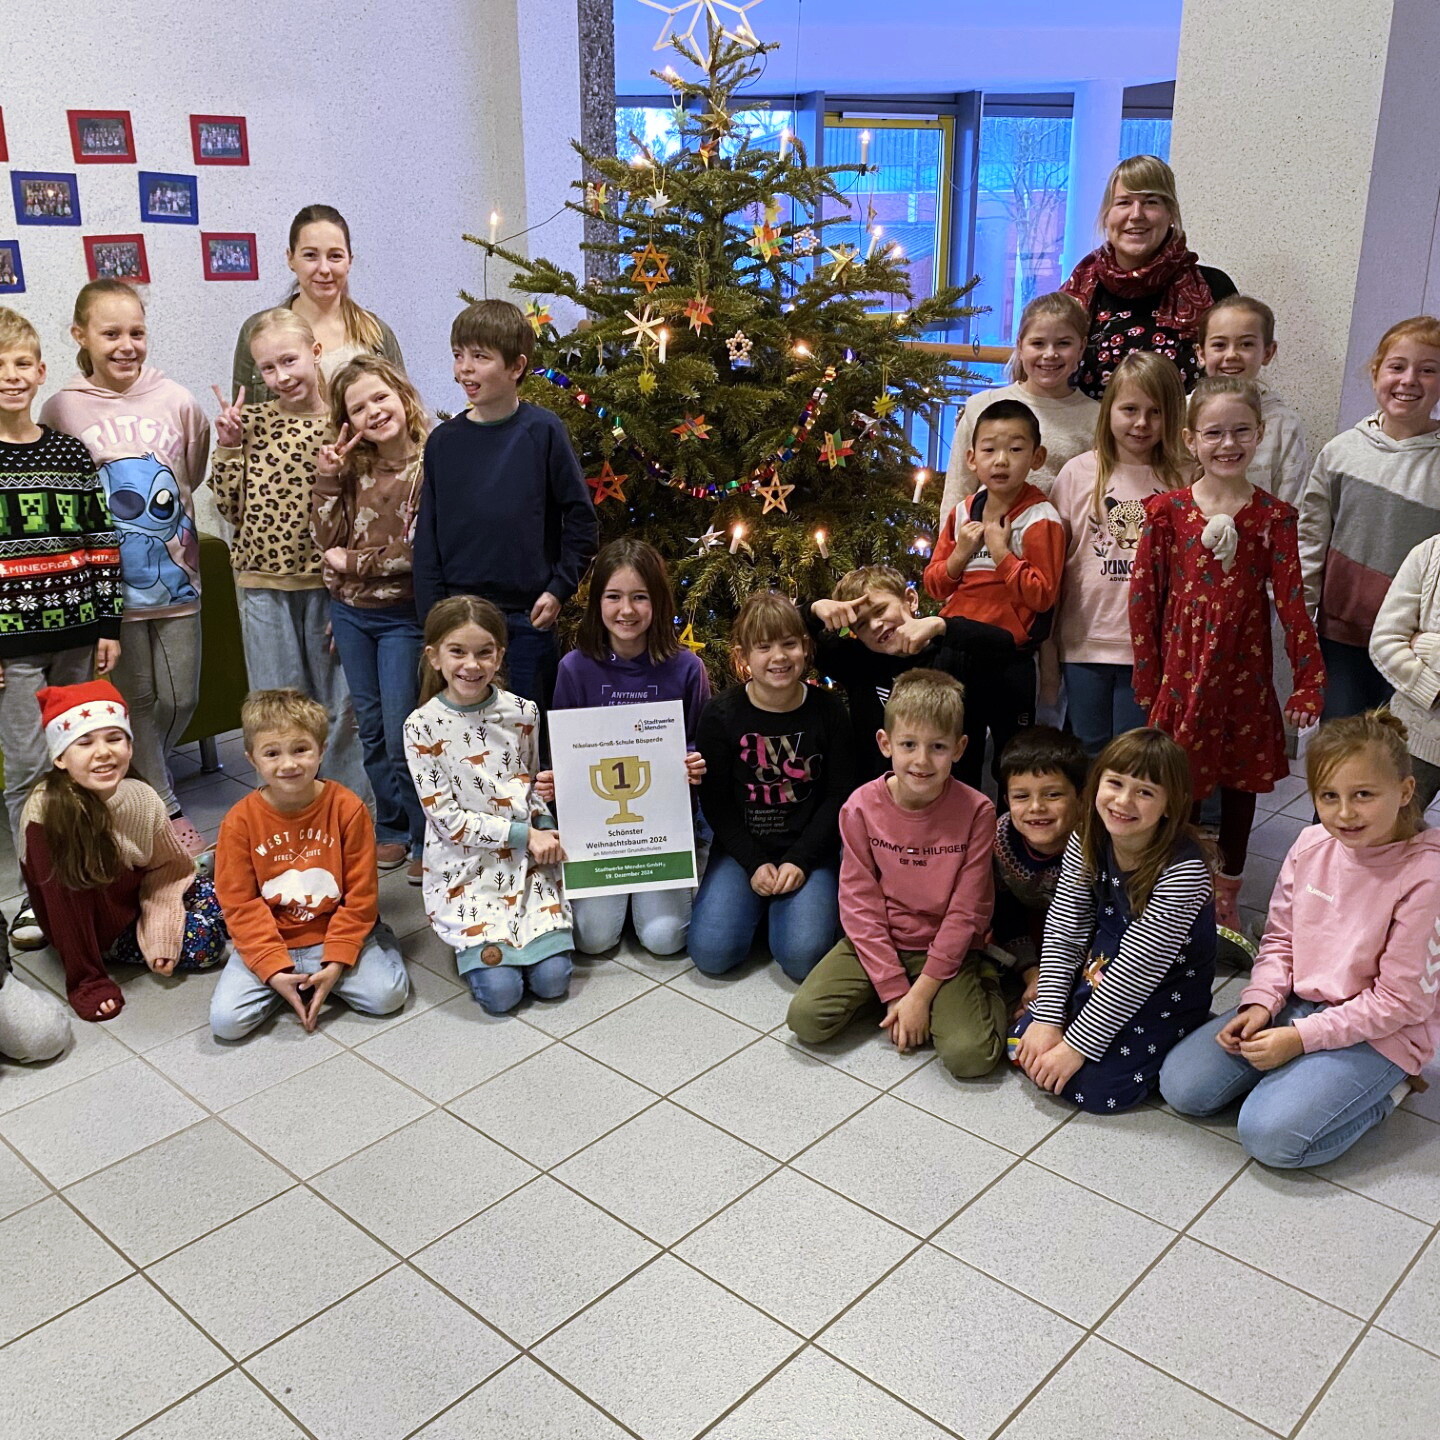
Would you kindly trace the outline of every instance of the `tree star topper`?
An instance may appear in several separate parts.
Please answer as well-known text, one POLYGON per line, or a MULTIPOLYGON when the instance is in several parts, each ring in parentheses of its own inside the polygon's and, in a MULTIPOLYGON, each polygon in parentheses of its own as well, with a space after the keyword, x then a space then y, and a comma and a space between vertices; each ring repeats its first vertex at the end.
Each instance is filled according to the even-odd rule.
POLYGON ((833 469, 844 467, 849 456, 853 455, 852 442, 839 431, 827 433, 821 448, 821 456, 824 462, 833 469))
POLYGON ((683 313, 693 331, 698 335, 702 333, 702 326, 714 324, 713 308, 705 295, 696 295, 686 305, 683 313))
POLYGON ((686 415, 680 424, 672 428, 671 433, 679 437, 680 443, 685 443, 693 439, 704 441, 709 439, 711 427, 703 414, 696 416, 686 415))
POLYGON ((645 247, 631 252, 636 265, 629 279, 645 286, 647 294, 652 294, 657 286, 670 283, 669 264, 669 254, 658 250, 651 241, 645 247))
POLYGON ((627 501, 622 487, 628 478, 628 474, 616 474, 608 458, 602 464, 601 470, 597 476, 587 478, 587 483, 594 492, 594 502, 597 506, 608 500, 627 501))
POLYGON ((714 22, 720 36, 737 44, 755 48, 760 43, 750 24, 747 12, 762 0, 743 0, 743 4, 730 0, 683 0, 677 5, 666 5, 657 0, 638 0, 644 6, 658 11, 666 17, 653 51, 671 48, 672 40, 679 41, 684 51, 704 69, 709 70, 713 56, 704 50, 694 33, 703 16, 714 22), (722 20, 721 11, 734 15, 732 26, 726 26, 722 20), (678 27, 688 12, 688 23, 683 30, 678 27))
POLYGON ((755 494, 763 498, 765 503, 761 515, 769 513, 773 509, 778 509, 783 513, 788 513, 786 498, 796 487, 792 484, 782 484, 778 474, 772 474, 766 484, 755 486, 755 494))

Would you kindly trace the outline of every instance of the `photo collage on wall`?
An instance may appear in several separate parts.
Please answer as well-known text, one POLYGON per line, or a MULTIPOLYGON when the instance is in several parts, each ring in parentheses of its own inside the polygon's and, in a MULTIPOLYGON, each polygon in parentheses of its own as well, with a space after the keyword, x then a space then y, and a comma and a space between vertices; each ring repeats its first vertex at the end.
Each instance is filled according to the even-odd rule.
MULTIPOLYGON (((11 169, 10 179, 16 226, 82 226, 82 211, 78 173, 11 169)), ((129 111, 73 109, 66 111, 74 165, 117 164, 136 165, 139 159, 129 111)), ((200 225, 199 176, 141 169, 138 173, 138 220, 143 224, 200 225)), ((89 279, 117 279, 143 284, 151 280, 144 233, 85 234, 83 244, 89 279)), ((249 166, 248 127, 244 116, 198 114, 189 116, 192 157, 195 166, 249 166)), ((206 281, 243 281, 259 279, 254 233, 201 231, 199 235, 201 274, 206 281)), ((0 239, 0 297, 25 292, 26 282, 19 239, 0 239)), ((10 164, 4 110, 0 108, 0 163, 10 164)))

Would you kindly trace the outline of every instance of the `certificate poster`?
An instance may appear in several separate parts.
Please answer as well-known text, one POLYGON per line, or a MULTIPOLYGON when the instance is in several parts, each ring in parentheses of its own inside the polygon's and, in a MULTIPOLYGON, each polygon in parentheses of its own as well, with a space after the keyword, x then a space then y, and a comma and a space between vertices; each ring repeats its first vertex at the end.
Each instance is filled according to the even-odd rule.
POLYGON ((630 892, 687 888, 697 883, 691 796, 685 769, 686 743, 682 702, 676 701, 550 711, 548 716, 559 828, 566 855, 564 882, 568 898, 598 897, 630 892))

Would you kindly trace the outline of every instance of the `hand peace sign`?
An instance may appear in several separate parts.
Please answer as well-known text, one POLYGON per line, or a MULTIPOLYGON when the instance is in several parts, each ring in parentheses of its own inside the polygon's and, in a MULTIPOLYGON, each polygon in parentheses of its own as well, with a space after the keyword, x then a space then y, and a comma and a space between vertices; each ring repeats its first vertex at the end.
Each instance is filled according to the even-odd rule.
POLYGON ((243 411, 244 405, 244 387, 238 389, 233 403, 227 401, 218 386, 212 384, 211 389, 221 407, 215 421, 216 435, 221 447, 241 447, 244 437, 243 411))
POLYGON ((363 437, 359 434, 350 436, 348 422, 341 426, 336 442, 323 444, 318 451, 317 460, 317 473, 323 476, 332 477, 339 474, 344 459, 363 437))

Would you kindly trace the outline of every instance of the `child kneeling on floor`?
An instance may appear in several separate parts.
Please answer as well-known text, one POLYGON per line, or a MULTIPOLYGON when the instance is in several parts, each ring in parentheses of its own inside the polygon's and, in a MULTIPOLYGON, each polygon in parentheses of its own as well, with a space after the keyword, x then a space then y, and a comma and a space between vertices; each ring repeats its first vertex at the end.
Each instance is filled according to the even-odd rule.
POLYGON ((964 690, 957 680, 933 669, 914 669, 898 678, 886 705, 877 741, 892 771, 861 786, 843 806, 839 823, 843 843, 838 905, 845 936, 815 967, 791 1002, 786 1022, 802 1043, 817 1044, 835 1037, 864 1007, 878 999, 886 1007, 880 1023, 903 1054, 933 1038, 943 1064, 956 1077, 988 1074, 1002 1055, 1009 1015, 997 964, 979 949, 985 943, 993 902, 992 856, 996 815, 990 799, 951 777, 951 765, 964 749, 964 690))
POLYGON ((1403 723, 1384 711, 1371 712, 1326 722, 1306 749, 1307 782, 1321 823, 1303 830, 1282 864, 1258 958, 1236 1008, 1211 1021, 1171 1052, 1159 1077, 1163 1096, 1181 1114, 1211 1115, 1240 1098, 1238 1133, 1245 1150, 1266 1165, 1289 1168, 1316 1166, 1336 1158, 1401 1104, 1436 1051, 1440 1020, 1440 831, 1423 828, 1403 723))
POLYGON ((491 601, 458 594, 436 602, 426 618, 421 706, 404 723, 407 763, 427 818, 423 889, 426 911, 439 938, 456 951, 456 965, 476 1001, 489 1013, 499 1015, 514 1010, 526 991, 545 1000, 564 998, 572 975, 572 914, 560 888, 560 863, 566 858, 553 817, 536 793, 539 706, 498 686, 508 638, 505 617, 491 601))
POLYGON ((109 1021, 121 1012, 125 1000, 106 963, 144 964, 158 974, 215 969, 225 958, 226 935, 212 883, 196 874, 194 862, 177 837, 158 793, 138 778, 126 778, 133 750, 127 705, 111 682, 99 680, 76 685, 44 688, 38 692, 44 735, 54 768, 33 790, 23 809, 21 870, 33 909, 64 965, 67 995, 76 1013, 86 1021, 109 1021))
POLYGON ((238 1041, 259 1025, 283 1001, 291 1006, 306 1031, 314 1031, 324 1001, 332 993, 363 1014, 385 1015, 401 1008, 409 994, 408 974, 395 937, 377 916, 378 877, 373 822, 362 800, 339 782, 317 778, 328 735, 326 708, 294 689, 252 691, 241 708, 245 752, 263 785, 232 807, 222 823, 217 844, 216 886, 235 947, 212 997, 210 1023, 216 1038, 238 1041))
POLYGON ((1096 759, 1084 791, 1079 828, 1064 851, 1059 882, 1045 922, 1037 995, 1011 1032, 1012 1058, 1034 1083, 1095 1114, 1131 1109, 1149 1097, 1170 1047, 1207 1021, 1215 967, 1216 933, 1212 873, 1189 818, 1192 801, 1188 762, 1184 750, 1158 729, 1136 729, 1114 738, 1096 759))

